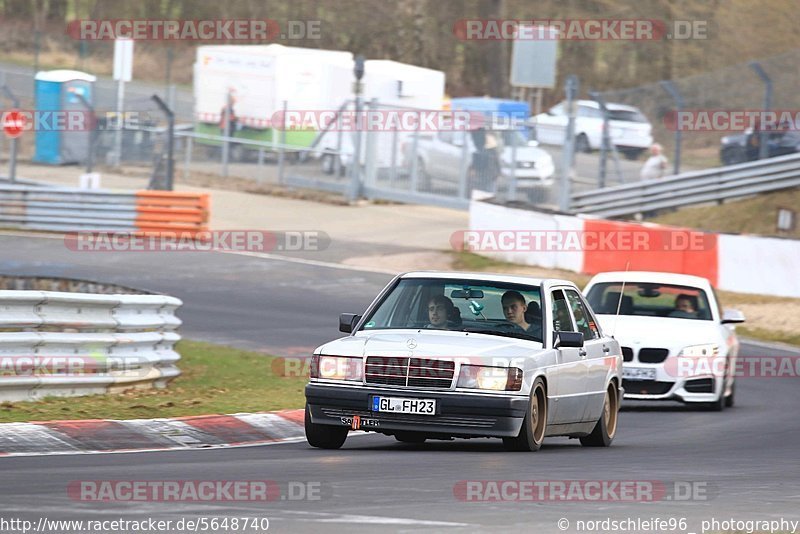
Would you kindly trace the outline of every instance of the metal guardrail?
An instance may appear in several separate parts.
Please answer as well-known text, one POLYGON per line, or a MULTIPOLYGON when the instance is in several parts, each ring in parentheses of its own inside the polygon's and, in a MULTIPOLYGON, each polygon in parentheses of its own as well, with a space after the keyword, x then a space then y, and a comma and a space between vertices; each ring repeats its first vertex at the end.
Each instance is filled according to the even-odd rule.
POLYGON ((624 216, 667 208, 672 208, 736 198, 800 186, 800 154, 783 156, 712 169, 689 172, 654 180, 648 180, 573 194, 571 208, 572 212, 607 217, 624 216))
POLYGON ((163 387, 180 373, 175 364, 181 357, 173 348, 180 337, 176 330, 181 323, 174 311, 183 304, 178 298, 158 295, 104 295, 35 291, 11 291, 0 291, 0 400, 15 401, 33 400, 48 396, 71 396, 115 392, 136 387, 163 387))
POLYGON ((162 191, 142 191, 126 193, 63 187, 39 187, 22 185, 0 184, 0 226, 47 231, 156 231, 172 230, 196 232, 205 231, 209 216, 208 195, 195 193, 178 193, 162 191))

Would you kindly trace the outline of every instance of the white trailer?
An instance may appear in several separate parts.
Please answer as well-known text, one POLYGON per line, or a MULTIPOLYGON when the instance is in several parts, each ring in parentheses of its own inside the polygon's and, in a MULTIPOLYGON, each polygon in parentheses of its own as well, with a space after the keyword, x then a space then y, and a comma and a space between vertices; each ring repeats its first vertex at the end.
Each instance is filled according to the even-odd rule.
POLYGON ((211 133, 218 134, 223 111, 230 91, 234 99, 234 111, 241 131, 236 135, 244 138, 264 140, 263 135, 271 133, 271 119, 275 113, 282 110, 285 100, 289 110, 336 109, 351 93, 351 86, 342 80, 342 72, 348 69, 352 72, 353 56, 350 52, 309 49, 272 44, 268 45, 232 45, 202 46, 198 48, 194 70, 195 115, 199 130, 211 128, 211 133))

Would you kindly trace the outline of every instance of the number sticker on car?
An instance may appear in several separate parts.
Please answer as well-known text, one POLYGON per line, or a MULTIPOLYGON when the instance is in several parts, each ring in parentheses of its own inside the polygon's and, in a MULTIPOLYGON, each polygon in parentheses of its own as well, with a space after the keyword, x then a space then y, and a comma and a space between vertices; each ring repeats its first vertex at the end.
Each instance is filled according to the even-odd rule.
POLYGON ((435 399, 424 399, 374 396, 372 400, 372 411, 406 414, 425 415, 436 415, 436 403, 435 399))

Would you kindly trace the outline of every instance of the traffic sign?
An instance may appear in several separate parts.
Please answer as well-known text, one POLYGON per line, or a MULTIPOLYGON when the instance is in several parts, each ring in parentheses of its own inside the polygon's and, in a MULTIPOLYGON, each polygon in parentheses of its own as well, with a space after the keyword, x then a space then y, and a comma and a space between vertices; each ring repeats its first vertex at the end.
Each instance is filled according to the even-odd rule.
POLYGON ((26 124, 26 117, 18 110, 13 109, 4 113, 3 118, 3 129, 7 138, 16 138, 22 135, 26 124))

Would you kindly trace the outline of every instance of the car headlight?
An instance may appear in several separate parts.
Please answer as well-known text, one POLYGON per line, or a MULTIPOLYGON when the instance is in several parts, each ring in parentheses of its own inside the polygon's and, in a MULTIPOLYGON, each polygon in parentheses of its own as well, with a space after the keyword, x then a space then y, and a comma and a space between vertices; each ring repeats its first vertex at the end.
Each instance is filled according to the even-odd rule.
POLYGON ((312 356, 310 368, 310 377, 333 380, 362 381, 362 358, 319 355, 316 354, 312 356))
POLYGON ((680 356, 685 357, 711 357, 719 355, 719 347, 714 344, 704 344, 700 345, 695 345, 686 347, 681 351, 680 356))
POLYGON ((475 389, 480 389, 500 391, 517 391, 521 390, 523 373, 521 369, 514 367, 497 367, 466 365, 461 365, 457 387, 475 389))

